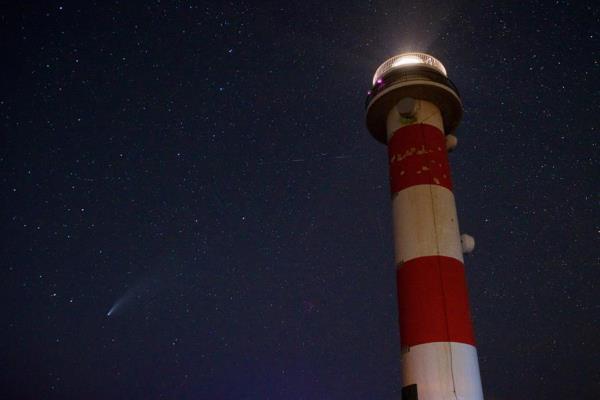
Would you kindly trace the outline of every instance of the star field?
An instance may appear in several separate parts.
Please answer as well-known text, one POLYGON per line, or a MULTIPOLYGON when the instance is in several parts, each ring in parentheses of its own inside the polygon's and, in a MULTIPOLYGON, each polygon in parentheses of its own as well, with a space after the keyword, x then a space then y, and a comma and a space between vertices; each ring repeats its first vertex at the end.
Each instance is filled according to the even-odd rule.
POLYGON ((309 2, 107 2, 17 3, 0 8, 2 59, 0 81, 2 232, 0 292, 4 320, 0 338, 0 398, 13 399, 400 399, 400 352, 386 149, 368 134, 364 120, 364 100, 376 67, 388 58, 403 51, 425 51, 442 61, 460 92, 466 110, 457 134, 460 143, 450 159, 461 230, 474 236, 478 244, 465 262, 485 399, 595 399, 600 397, 600 319, 598 247, 599 222, 597 185, 600 70, 599 8, 590 2, 408 2, 375 1, 309 2))

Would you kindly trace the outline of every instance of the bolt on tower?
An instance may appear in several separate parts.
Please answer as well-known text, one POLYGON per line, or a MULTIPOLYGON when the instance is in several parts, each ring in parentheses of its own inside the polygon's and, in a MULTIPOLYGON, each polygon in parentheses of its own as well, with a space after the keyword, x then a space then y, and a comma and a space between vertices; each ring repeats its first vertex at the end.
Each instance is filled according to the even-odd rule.
POLYGON ((373 137, 388 146, 390 184, 392 197, 393 222, 402 356, 402 400, 483 400, 477 354, 469 309, 463 257, 463 252, 470 252, 474 246, 474 239, 467 235, 460 235, 447 153, 456 146, 456 138, 453 134, 461 119, 463 110, 458 90, 448 78, 446 70, 440 61, 429 55, 421 53, 404 53, 386 60, 376 71, 366 102, 366 120, 368 128, 373 137))

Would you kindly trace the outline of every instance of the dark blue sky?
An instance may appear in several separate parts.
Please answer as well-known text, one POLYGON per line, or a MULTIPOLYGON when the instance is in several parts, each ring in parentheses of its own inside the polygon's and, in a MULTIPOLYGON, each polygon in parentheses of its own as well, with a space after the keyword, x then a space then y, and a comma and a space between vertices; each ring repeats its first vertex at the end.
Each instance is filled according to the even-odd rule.
POLYGON ((476 251, 465 259, 484 390, 487 400, 592 399, 600 398, 598 164, 600 11, 592 2, 429 2, 355 1, 333 2, 120 2, 7 3, 0 8, 2 58, 0 80, 2 231, 1 275, 0 398, 18 399, 399 399, 400 364, 386 148, 371 138, 364 124, 364 100, 374 71, 382 61, 402 51, 427 51, 441 60, 461 93, 466 112, 457 133, 460 145, 450 158, 461 229, 477 238, 476 251))

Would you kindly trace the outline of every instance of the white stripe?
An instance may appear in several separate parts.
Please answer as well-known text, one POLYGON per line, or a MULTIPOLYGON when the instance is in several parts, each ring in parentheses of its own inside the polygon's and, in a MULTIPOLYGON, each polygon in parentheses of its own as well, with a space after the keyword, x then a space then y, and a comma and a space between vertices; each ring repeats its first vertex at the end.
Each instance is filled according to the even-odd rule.
POLYGON ((454 196, 450 189, 437 185, 415 185, 402 190, 394 195, 392 202, 396 264, 420 257, 438 255, 452 257, 462 262, 463 260, 454 196))
POLYGON ((483 395, 478 364, 476 347, 468 344, 452 342, 436 342, 412 346, 402 355, 402 373, 404 386, 413 384, 417 385, 418 396, 419 400, 483 400, 483 395))

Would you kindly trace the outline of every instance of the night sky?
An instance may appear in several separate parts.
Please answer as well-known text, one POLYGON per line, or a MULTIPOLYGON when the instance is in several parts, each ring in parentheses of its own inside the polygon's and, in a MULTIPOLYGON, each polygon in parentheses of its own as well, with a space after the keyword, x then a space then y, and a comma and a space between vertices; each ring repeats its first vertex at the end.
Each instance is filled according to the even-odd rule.
POLYGON ((461 93, 465 109, 457 150, 450 156, 461 231, 475 236, 477 247, 465 260, 484 391, 487 400, 600 399, 598 128, 600 124, 600 8, 590 2, 433 2, 354 1, 326 2, 309 0, 293 2, 87 2, 4 5, 0 6, 1 86, 0 90, 2 214, 1 276, 0 399, 400 399, 400 353, 386 148, 371 137, 365 126, 364 100, 376 67, 388 58, 403 51, 426 51, 441 60, 461 93))

